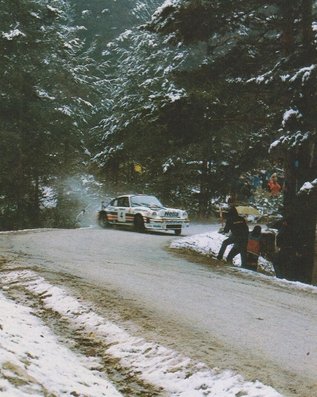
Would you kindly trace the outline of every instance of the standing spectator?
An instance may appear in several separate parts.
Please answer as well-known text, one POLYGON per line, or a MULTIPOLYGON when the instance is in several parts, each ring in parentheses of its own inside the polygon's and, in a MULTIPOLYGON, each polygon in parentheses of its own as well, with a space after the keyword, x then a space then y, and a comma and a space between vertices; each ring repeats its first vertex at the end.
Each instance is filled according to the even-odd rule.
POLYGON ((232 263, 234 257, 238 254, 240 254, 241 260, 241 267, 247 267, 247 247, 249 231, 247 224, 244 218, 240 216, 235 218, 230 226, 230 231, 231 231, 234 243, 227 257, 227 262, 232 263))
POLYGON ((240 196, 241 200, 245 202, 249 202, 252 196, 252 186, 250 182, 246 179, 244 179, 242 186, 241 184, 240 192, 240 196))
POLYGON ((257 270, 258 259, 261 251, 261 236, 262 238, 261 231, 262 231, 261 226, 258 225, 257 224, 249 234, 247 248, 247 263, 246 268, 250 270, 257 270))
POLYGON ((277 181, 277 174, 275 173, 274 172, 268 182, 268 188, 271 194, 271 196, 275 197, 279 195, 281 191, 281 187, 279 183, 277 181))
POLYGON ((227 213, 226 220, 228 221, 233 218, 239 215, 238 214, 238 213, 233 200, 232 197, 229 197, 227 201, 228 205, 229 208, 227 213))
POLYGON ((259 174, 261 181, 261 187, 263 190, 267 190, 268 186, 267 187, 268 179, 268 172, 264 170, 261 170, 260 175, 259 174))
POLYGON ((246 250, 248 238, 248 227, 244 218, 238 215, 237 211, 232 202, 228 204, 231 206, 228 212, 226 223, 223 232, 226 233, 231 232, 230 236, 224 240, 217 256, 217 259, 221 260, 226 249, 228 245, 234 244, 228 255, 227 260, 228 262, 232 262, 233 259, 239 252, 241 256, 241 264, 246 267, 246 250))
MULTIPOLYGON (((220 232, 225 234, 229 233, 231 224, 232 224, 233 220, 239 216, 233 200, 232 197, 229 197, 227 202, 229 207, 228 211, 226 215, 226 223, 224 229, 220 232)), ((217 256, 217 259, 221 260, 225 251, 227 246, 233 244, 234 242, 232 235, 231 235, 226 239, 224 240, 217 256)))
POLYGON ((283 221, 276 238, 276 244, 278 248, 278 251, 273 261, 273 265, 277 278, 285 278, 291 280, 294 278, 295 268, 297 253, 295 244, 296 238, 291 219, 286 217, 283 221))
POLYGON ((259 174, 256 174, 251 177, 251 184, 253 189, 256 190, 261 187, 261 178, 259 174))

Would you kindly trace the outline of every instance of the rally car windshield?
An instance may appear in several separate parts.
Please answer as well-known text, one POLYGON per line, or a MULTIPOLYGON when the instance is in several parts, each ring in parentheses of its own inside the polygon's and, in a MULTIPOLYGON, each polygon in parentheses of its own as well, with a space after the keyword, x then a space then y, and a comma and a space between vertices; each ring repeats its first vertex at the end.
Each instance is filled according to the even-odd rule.
POLYGON ((163 208, 163 206, 158 199, 154 196, 132 196, 131 199, 131 204, 133 207, 136 206, 144 206, 152 208, 163 208))

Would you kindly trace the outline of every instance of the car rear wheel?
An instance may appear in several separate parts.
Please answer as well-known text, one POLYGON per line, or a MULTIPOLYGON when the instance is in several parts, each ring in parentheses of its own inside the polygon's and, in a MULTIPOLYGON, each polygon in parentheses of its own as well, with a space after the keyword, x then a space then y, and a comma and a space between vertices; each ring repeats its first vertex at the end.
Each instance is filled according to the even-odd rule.
POLYGON ((141 233, 145 231, 144 221, 142 216, 140 215, 136 215, 134 221, 134 227, 137 232, 141 233))

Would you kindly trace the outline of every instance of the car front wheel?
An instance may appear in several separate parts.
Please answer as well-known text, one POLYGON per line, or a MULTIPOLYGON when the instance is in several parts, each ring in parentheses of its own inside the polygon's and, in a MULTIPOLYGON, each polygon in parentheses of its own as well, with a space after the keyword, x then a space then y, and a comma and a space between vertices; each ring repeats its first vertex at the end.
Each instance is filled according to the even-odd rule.
POLYGON ((181 228, 179 229, 174 229, 175 235, 179 236, 180 234, 181 236, 182 229, 181 228))
POLYGON ((106 228, 110 226, 109 222, 108 221, 107 215, 103 210, 101 213, 100 211, 98 218, 98 222, 99 226, 104 227, 102 228, 106 228))
POLYGON ((145 231, 144 221, 142 216, 140 215, 136 215, 134 221, 134 227, 137 232, 141 233, 145 231))

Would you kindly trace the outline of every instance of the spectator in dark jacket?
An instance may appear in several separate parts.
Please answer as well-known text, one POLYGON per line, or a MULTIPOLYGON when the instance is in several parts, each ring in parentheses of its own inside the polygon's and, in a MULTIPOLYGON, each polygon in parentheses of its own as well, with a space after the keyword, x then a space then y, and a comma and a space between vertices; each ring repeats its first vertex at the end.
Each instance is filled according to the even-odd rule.
MULTIPOLYGON (((224 234, 229 233, 230 229, 231 222, 232 222, 234 218, 238 217, 238 213, 233 201, 230 197, 227 202, 229 207, 228 211, 226 215, 226 223, 224 229, 220 232, 224 234)), ((221 260, 225 251, 227 246, 232 244, 235 242, 234 241, 231 234, 228 238, 223 241, 221 248, 217 256, 217 259, 221 260)))
POLYGON ((247 247, 249 231, 247 224, 244 218, 239 216, 234 218, 230 227, 231 234, 233 238, 233 246, 230 251, 227 257, 227 261, 232 263, 233 258, 240 253, 241 259, 241 266, 246 268, 247 264, 247 247))
POLYGON ((233 204, 234 203, 229 203, 230 207, 227 216, 226 224, 223 231, 225 233, 231 232, 230 236, 224 240, 217 256, 217 259, 221 260, 226 249, 228 245, 234 244, 228 255, 227 260, 228 262, 232 262, 233 259, 239 252, 241 256, 241 264, 246 267, 246 250, 249 232, 248 227, 244 218, 239 216, 237 211, 233 204))

